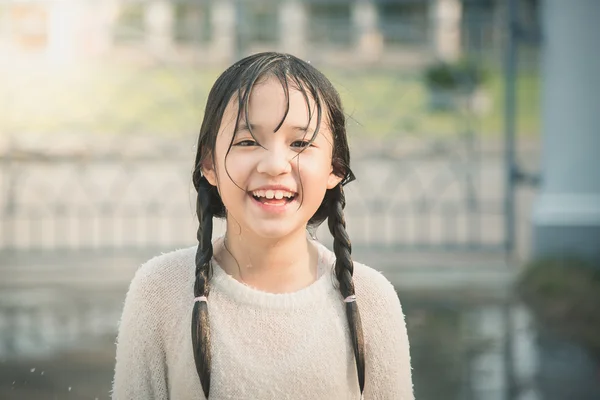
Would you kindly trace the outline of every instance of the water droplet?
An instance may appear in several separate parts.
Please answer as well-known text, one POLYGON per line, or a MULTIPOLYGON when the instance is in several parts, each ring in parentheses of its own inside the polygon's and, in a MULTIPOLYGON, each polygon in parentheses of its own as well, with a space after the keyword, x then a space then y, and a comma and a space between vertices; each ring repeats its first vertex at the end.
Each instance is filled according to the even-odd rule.
POLYGON ((68 389, 69 393, 72 389, 72 387, 69 387, 68 389))
POLYGON ((32 372, 35 372, 36 368, 32 368, 31 367, 30 372, 34 373, 32 372))
POLYGON ((15 385, 16 381, 14 381, 13 380, 12 385, 15 385))
POLYGON ((44 375, 44 371, 41 371, 41 375, 44 375))

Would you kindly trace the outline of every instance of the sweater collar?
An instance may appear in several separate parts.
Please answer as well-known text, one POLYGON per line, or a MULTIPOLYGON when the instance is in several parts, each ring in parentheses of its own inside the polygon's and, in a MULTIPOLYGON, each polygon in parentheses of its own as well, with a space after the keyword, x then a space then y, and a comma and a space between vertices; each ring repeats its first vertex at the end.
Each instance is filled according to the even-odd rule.
POLYGON ((294 292, 286 293, 270 293, 251 287, 240 282, 225 272, 213 257, 211 261, 212 265, 213 275, 211 281, 213 288, 221 292, 234 301, 248 305, 264 308, 287 309, 304 307, 313 304, 317 303, 325 298, 333 292, 337 291, 336 287, 337 283, 333 270, 333 266, 335 262, 335 257, 333 253, 323 245, 317 241, 313 241, 317 248, 319 256, 319 264, 318 266, 319 276, 316 281, 304 288, 294 292))

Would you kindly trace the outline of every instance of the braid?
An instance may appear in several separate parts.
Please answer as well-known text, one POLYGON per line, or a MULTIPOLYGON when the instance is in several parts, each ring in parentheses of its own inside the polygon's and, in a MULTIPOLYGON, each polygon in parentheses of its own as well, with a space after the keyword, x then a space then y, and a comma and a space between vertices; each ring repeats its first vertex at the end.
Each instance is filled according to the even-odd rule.
MULTIPOLYGON (((336 256, 335 271, 336 276, 339 283, 339 289, 344 299, 355 294, 353 279, 353 262, 351 258, 351 245, 349 237, 346 231, 345 219, 343 214, 343 210, 345 206, 345 197, 343 191, 342 185, 338 184, 331 192, 332 196, 328 219, 328 223, 329 229, 334 239, 334 252, 336 256)), ((365 377, 364 344, 362 326, 357 301, 346 302, 346 311, 355 358, 360 390, 362 395, 364 389, 365 377)))
MULTIPOLYGON (((209 280, 211 271, 210 262, 213 255, 212 239, 213 221, 213 213, 210 196, 211 186, 203 176, 196 187, 198 194, 196 208, 199 221, 199 227, 197 233, 197 237, 199 244, 196 255, 195 262, 196 266, 195 273, 194 296, 197 298, 203 296, 208 297, 210 290, 209 280)), ((210 334, 208 314, 208 303, 204 301, 195 301, 192 314, 192 322, 191 327, 194 358, 198 375, 200 379, 205 397, 209 398, 211 361, 210 346, 210 334)))

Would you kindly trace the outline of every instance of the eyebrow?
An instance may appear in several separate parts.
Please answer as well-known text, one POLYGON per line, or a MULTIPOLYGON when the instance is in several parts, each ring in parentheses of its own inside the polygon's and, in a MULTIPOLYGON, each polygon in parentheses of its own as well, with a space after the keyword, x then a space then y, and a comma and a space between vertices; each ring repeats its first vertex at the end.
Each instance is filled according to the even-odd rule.
MULTIPOLYGON (((261 125, 251 124, 249 124, 249 126, 245 123, 240 123, 238 127, 237 132, 244 130, 250 130, 255 131, 256 129, 261 127, 261 125)), ((308 132, 309 128, 308 126, 291 126, 286 128, 294 131, 298 131, 302 133, 304 133, 308 132)))

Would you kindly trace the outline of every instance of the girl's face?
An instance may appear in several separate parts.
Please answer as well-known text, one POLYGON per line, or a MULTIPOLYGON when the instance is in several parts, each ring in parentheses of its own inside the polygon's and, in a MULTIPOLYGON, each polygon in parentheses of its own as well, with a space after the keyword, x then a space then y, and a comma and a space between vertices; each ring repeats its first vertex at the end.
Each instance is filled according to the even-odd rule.
POLYGON ((232 99, 225 111, 217 138, 213 158, 203 164, 203 172, 210 183, 217 187, 227 211, 228 227, 239 227, 243 233, 251 233, 263 238, 279 239, 306 228, 307 223, 319 207, 327 190, 336 186, 343 179, 333 174, 332 162, 333 138, 327 123, 324 111, 318 135, 312 144, 308 144, 317 126, 316 107, 312 99, 307 103, 302 92, 289 86, 289 111, 280 128, 276 131, 284 116, 288 102, 282 85, 277 78, 269 78, 253 87, 248 106, 248 121, 241 115, 237 132, 234 131, 238 110, 237 98, 232 99), (251 125, 253 137, 247 127, 247 122, 251 125), (309 121, 309 107, 311 107, 312 120, 309 121))

